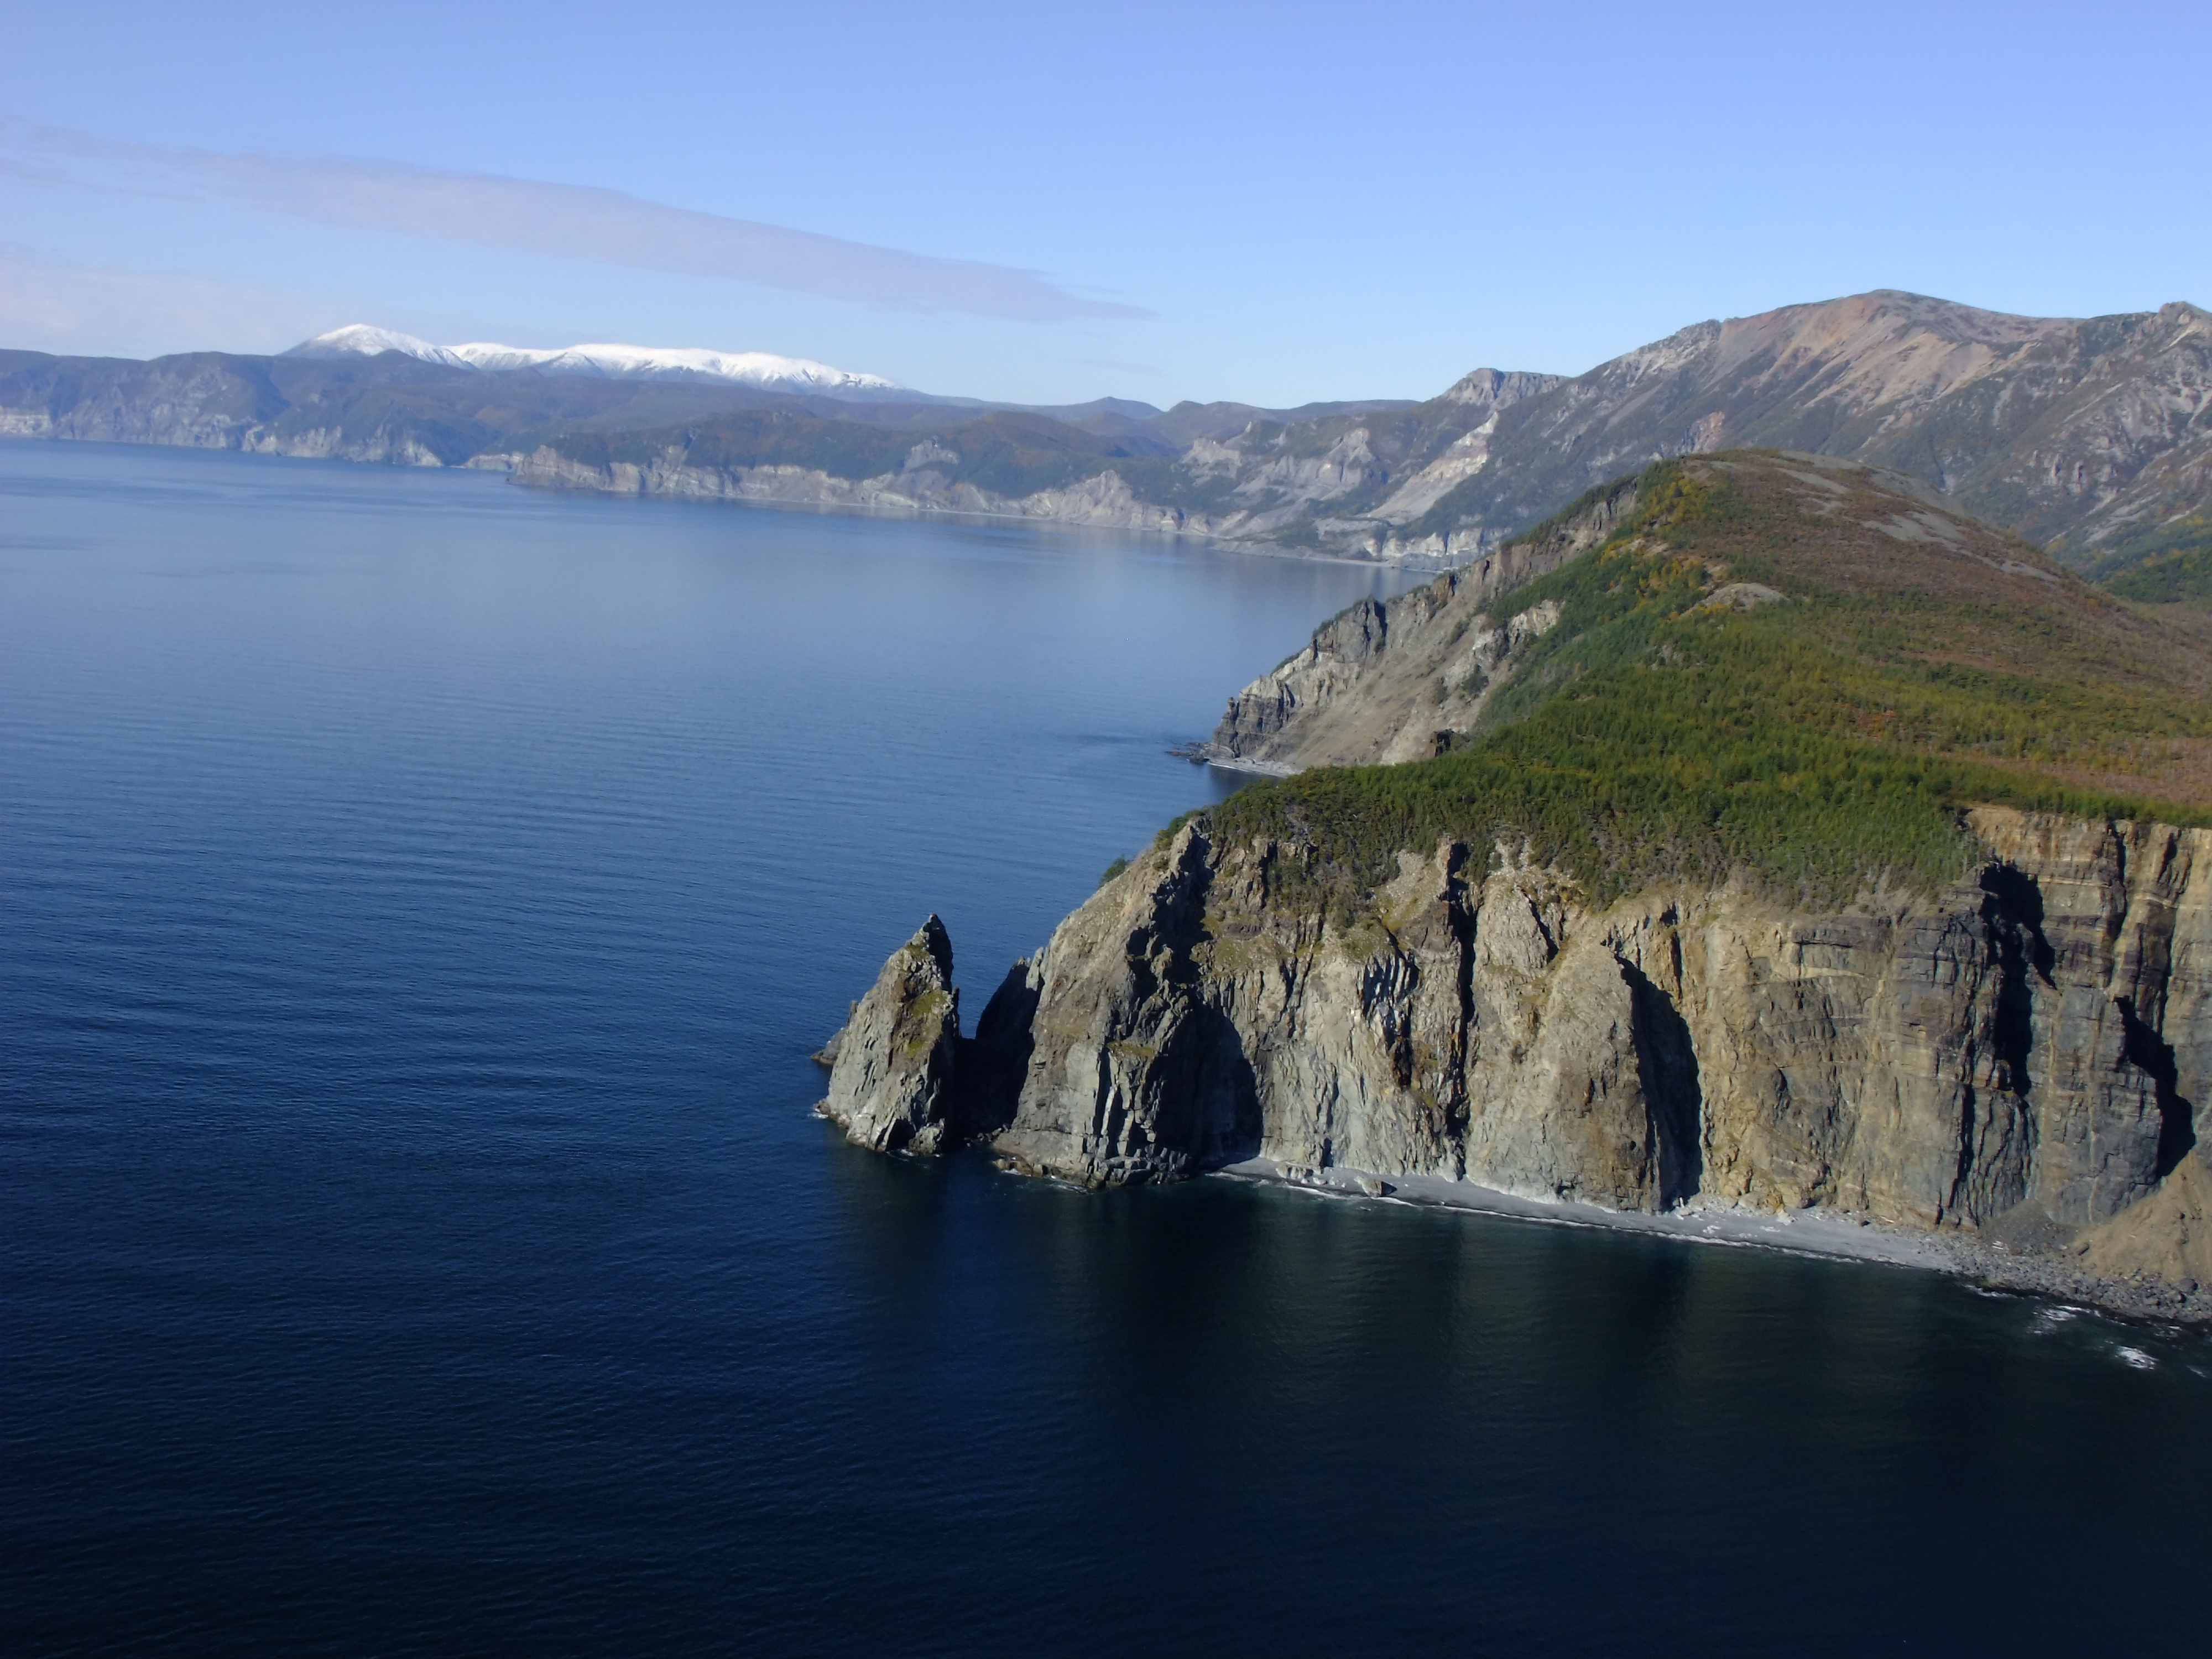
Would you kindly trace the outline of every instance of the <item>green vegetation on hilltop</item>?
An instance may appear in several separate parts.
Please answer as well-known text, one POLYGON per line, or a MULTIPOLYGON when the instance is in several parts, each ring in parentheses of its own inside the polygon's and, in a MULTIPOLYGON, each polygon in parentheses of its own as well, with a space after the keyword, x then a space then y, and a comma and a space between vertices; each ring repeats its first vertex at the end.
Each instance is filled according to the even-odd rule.
POLYGON ((2212 508, 2188 515, 2133 543, 2098 568, 2106 591, 2122 598, 2150 604, 2188 604, 2212 606, 2212 508))
POLYGON ((2188 604, 2212 607, 2212 544, 2159 559, 2106 583, 2106 590, 2120 597, 2152 604, 2188 604))
POLYGON ((1641 479, 1637 507, 1603 544, 1497 604, 1498 618, 1554 601, 1559 623, 1524 652, 1492 698, 1472 741, 1438 759, 1405 765, 1320 769, 1250 787, 1209 812, 1218 836, 1309 841, 1340 903, 1354 902, 1395 872, 1395 853, 1452 836, 1483 849, 1501 842, 1566 868, 1601 902, 1661 878, 1720 879, 1741 871, 1778 888, 1833 901, 1881 879, 1927 890, 1960 873, 1973 854, 1960 811, 1978 801, 2076 813, 2212 823, 2212 716, 2201 652, 2048 566, 2023 545, 1940 518, 1855 469, 1817 471, 1768 454, 1660 463, 1641 479), (1723 601, 1730 584, 1756 584, 1788 597, 1742 610, 1723 601))

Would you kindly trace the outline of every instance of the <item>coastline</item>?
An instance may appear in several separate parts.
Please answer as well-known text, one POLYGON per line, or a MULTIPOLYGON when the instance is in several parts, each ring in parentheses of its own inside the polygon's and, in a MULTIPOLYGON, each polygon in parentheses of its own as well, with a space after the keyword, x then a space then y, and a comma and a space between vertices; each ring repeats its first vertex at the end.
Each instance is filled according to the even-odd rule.
POLYGON ((1168 749, 1168 755, 1188 763, 1251 775, 1281 778, 1297 775, 1304 768, 1288 763, 1247 759, 1224 751, 1210 741, 1202 740, 1168 749))
MULTIPOLYGON (((1078 485, 1013 498, 963 485, 952 487, 955 499, 943 499, 928 486, 909 495, 895 487, 895 474, 853 481, 819 470, 772 466, 722 471, 624 462, 593 467, 541 448, 504 469, 508 484, 557 493, 678 500, 728 505, 793 507, 897 518, 928 517, 992 524, 1017 523, 1115 535, 1136 535, 1202 543, 1221 550, 1315 560, 1434 576, 1482 557, 1481 547, 1455 559, 1447 550, 1406 547, 1386 539, 1380 545, 1310 546, 1243 534, 1204 518, 1193 522, 1178 509, 1154 507, 1136 498, 1111 469, 1078 485), (756 473, 775 475, 757 489, 753 486, 756 473)), ((919 478, 941 484, 936 474, 924 471, 919 478)))
POLYGON ((1613 1211, 1595 1204, 1522 1196, 1437 1176, 1385 1176, 1341 1167, 1312 1170, 1255 1158, 1208 1172, 1212 1177, 1286 1188, 1326 1198, 1455 1211, 1535 1224, 1633 1232, 1690 1244, 1765 1250, 1946 1274, 1994 1292, 2025 1295, 2160 1325, 2201 1330, 2212 1325, 2212 1296, 2188 1297, 2166 1284, 2101 1278, 2078 1271, 2063 1260, 2021 1253, 1973 1237, 1919 1231, 1850 1213, 1808 1209, 1794 1212, 1695 1205, 1662 1213, 1613 1211))
POLYGON ((965 506, 945 506, 921 501, 809 499, 805 496, 684 490, 625 489, 517 477, 528 457, 514 452, 485 452, 448 465, 426 454, 397 458, 378 453, 347 453, 323 443, 283 447, 275 441, 219 444, 147 439, 80 438, 9 426, 0 410, 0 442, 64 444, 246 455, 275 460, 313 462, 376 469, 493 474, 510 484, 545 493, 785 510, 896 520, 933 520, 994 528, 1016 525, 1056 532, 1199 544, 1214 551, 1353 566, 1365 569, 1431 577, 1464 567, 1478 552, 1456 560, 1425 552, 1394 554, 1305 545, 1219 533, 1207 529, 965 506))

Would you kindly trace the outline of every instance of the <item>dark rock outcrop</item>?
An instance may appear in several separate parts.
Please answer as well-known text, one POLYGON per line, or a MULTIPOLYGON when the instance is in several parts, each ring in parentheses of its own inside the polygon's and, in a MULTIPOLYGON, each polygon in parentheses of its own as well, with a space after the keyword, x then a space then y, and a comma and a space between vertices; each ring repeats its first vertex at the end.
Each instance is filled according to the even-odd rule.
POLYGON ((1001 1130, 1010 1123, 1031 1052, 1037 991, 1030 963, 1017 963, 989 1000, 973 1039, 961 1036, 950 940, 939 918, 933 914, 909 940, 890 957, 868 994, 853 1005, 848 1019, 813 1058, 830 1067, 829 1092, 820 1111, 846 1128, 848 1139, 874 1150, 929 1154, 963 1139, 1001 1130))
POLYGON ((934 1152, 945 1140, 950 1123, 959 1048, 957 991, 951 986, 952 957, 949 939, 939 919, 933 914, 912 939, 891 956, 842 1031, 824 1048, 836 1054, 823 1113, 843 1126, 853 1142, 879 1151, 934 1152))

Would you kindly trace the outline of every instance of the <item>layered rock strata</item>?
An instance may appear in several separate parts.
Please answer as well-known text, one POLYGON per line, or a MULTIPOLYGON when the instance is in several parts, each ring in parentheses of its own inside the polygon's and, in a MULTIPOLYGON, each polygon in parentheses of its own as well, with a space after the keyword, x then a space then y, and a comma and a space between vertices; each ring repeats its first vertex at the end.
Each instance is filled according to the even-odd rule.
MULTIPOLYGON (((1444 1178, 1524 1195, 1653 1212, 1686 1203, 1843 1210, 1916 1229, 1958 1229, 2049 1257, 2075 1252, 2110 1271, 2155 1273, 2197 1310, 2212 1297, 2212 1244, 2196 1115, 2212 1088, 2212 832, 2134 822, 2100 823, 1988 809, 1972 817, 1986 859, 1937 896, 1875 894, 1832 914, 1799 910, 1743 887, 1650 890, 1596 910, 1556 871, 1456 842, 1405 855, 1370 916, 1346 923, 1310 900, 1309 851, 1293 843, 1218 846, 1197 820, 1101 890, 1007 978, 986 1014, 995 1064, 931 1092, 919 1066, 866 1068, 856 1054, 891 1049, 889 986, 912 1007, 951 1008, 922 935, 894 958, 846 1034, 829 1109, 864 1140, 928 1150, 973 1139, 1019 1169, 1099 1185, 1176 1178, 1259 1156, 1292 1166, 1444 1178)), ((927 1026, 930 1044, 954 1046, 947 1021, 927 1026)))

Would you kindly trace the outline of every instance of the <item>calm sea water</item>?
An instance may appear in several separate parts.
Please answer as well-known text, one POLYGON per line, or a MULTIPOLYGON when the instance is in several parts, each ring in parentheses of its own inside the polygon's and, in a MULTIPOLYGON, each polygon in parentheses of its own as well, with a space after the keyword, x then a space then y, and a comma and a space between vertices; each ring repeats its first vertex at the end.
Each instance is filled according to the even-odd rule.
POLYGON ((2212 1606, 2212 1352, 2203 1343, 1905 1273, 1310 1198, 1224 1183, 1105 1195, 854 1152, 808 1113, 823 1079, 805 1057, 927 911, 946 916, 972 1001, 1157 825, 1220 786, 1163 752, 1375 579, 1357 568, 996 529, 534 496, 495 481, 163 452, 0 445, 0 1639, 9 1654, 1454 1654, 2201 1651, 2212 1606))

